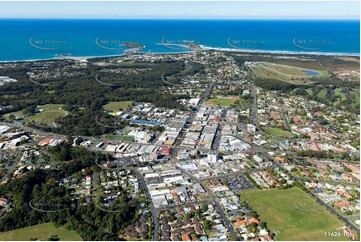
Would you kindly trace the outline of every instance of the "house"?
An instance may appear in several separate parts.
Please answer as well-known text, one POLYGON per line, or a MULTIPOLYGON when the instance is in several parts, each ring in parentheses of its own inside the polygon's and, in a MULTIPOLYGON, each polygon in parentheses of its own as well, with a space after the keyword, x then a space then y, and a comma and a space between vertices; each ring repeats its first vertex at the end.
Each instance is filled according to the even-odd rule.
POLYGON ((253 158, 253 160, 257 162, 258 163, 262 162, 263 160, 260 156, 256 155, 254 155, 253 158))
POLYGON ((183 234, 181 237, 183 242, 184 241, 191 241, 190 235, 187 233, 183 234))
POLYGON ((0 198, 0 206, 3 206, 9 203, 9 200, 5 198, 0 198))
POLYGON ((40 141, 39 140, 39 145, 42 146, 48 145, 49 143, 53 141, 54 140, 50 138, 46 138, 44 139, 40 141))
POLYGON ((157 152, 158 155, 163 155, 167 156, 170 155, 170 148, 168 146, 164 146, 160 148, 157 152))
POLYGON ((247 128, 248 132, 253 133, 255 133, 256 129, 256 126, 252 124, 247 124, 247 128))
POLYGON ((253 217, 249 220, 249 223, 256 223, 258 226, 260 222, 259 221, 259 220, 253 217))
POLYGON ((345 235, 353 240, 356 240, 356 236, 352 233, 351 229, 347 228, 345 228, 344 231, 344 235, 345 235))
POLYGON ((273 240, 271 236, 267 234, 268 235, 264 235, 263 238, 265 241, 272 241, 273 240))
POLYGON ((270 117, 273 119, 277 120, 281 120, 282 118, 281 114, 276 112, 270 112, 270 117))
POLYGON ((348 201, 341 201, 335 204, 335 206, 339 208, 344 207, 350 206, 350 202, 348 201))
POLYGON ((237 228, 239 228, 247 225, 248 224, 248 220, 246 219, 244 220, 233 223, 235 224, 233 225, 237 228))

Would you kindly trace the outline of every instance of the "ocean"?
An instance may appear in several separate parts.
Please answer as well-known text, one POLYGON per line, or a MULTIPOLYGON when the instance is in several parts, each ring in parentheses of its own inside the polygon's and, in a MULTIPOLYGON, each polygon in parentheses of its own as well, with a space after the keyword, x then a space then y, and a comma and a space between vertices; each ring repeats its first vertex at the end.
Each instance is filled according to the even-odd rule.
POLYGON ((185 45, 195 44, 207 49, 215 49, 254 52, 287 53, 307 53, 329 55, 360 55, 360 22, 356 20, 225 20, 77 20, 14 19, 0 19, 0 61, 12 61, 46 59, 67 55, 74 57, 101 56, 121 55, 130 46, 134 49, 135 43, 145 46, 139 52, 164 53, 185 52, 190 50, 185 45))

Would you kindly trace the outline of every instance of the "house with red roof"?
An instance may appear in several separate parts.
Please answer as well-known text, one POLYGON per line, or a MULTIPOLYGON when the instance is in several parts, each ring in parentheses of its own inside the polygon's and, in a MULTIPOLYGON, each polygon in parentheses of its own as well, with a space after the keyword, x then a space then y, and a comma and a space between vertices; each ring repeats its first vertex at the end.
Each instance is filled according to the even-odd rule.
POLYGON ((47 145, 54 140, 50 138, 46 138, 44 139, 40 141, 39 140, 39 145, 43 146, 47 145))
POLYGON ((350 202, 348 201, 342 201, 338 202, 334 205, 339 208, 344 207, 350 206, 350 202))
POLYGON ((191 241, 191 238, 189 234, 187 233, 185 235, 184 233, 181 237, 183 242, 184 241, 191 241))

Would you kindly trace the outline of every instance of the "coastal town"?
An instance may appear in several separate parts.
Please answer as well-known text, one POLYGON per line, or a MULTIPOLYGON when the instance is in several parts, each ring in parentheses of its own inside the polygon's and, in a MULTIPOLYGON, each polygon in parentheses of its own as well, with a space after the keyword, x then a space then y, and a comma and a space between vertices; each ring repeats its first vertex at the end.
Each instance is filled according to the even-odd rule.
MULTIPOLYGON (((300 83, 311 83, 314 74, 332 72, 331 67, 306 74, 297 69, 311 69, 317 59, 307 56, 255 56, 217 51, 195 51, 190 53, 157 55, 132 53, 125 56, 83 60, 60 59, 32 63, 18 62, 0 63, 0 73, 7 72, 0 77, 0 86, 6 87, 21 81, 11 75, 11 70, 27 69, 28 85, 43 88, 47 101, 35 105, 32 110, 20 110, 12 103, 1 103, 2 119, 0 123, 0 172, 1 186, 6 186, 17 180, 22 180, 37 170, 47 172, 58 171, 71 160, 57 153, 63 145, 69 144, 71 149, 85 150, 100 155, 79 171, 65 172, 61 179, 54 179, 51 184, 65 189, 71 201, 81 207, 94 206, 105 213, 118 213, 119 201, 137 200, 136 217, 117 233, 118 238, 129 240, 198 241, 255 240, 259 241, 316 239, 321 240, 358 240, 360 220, 360 173, 359 154, 360 116, 344 104, 356 90, 354 86, 327 88, 307 85, 306 89, 300 83), (154 63, 184 63, 184 74, 160 72, 158 91, 178 97, 175 101, 181 108, 169 107, 148 101, 126 100, 112 100, 101 106, 101 111, 85 118, 85 122, 107 132, 99 133, 70 134, 62 130, 67 121, 58 121, 73 115, 79 103, 54 103, 52 95, 58 91, 51 85, 66 78, 82 78, 88 66, 95 66, 97 71, 92 82, 100 88, 117 88, 115 75, 136 76, 151 70, 154 63), (283 70, 285 79, 294 76, 286 81, 297 87, 290 91, 271 89, 256 80, 261 76, 280 75, 283 70), (332 91, 334 99, 330 102, 325 101, 332 91), (287 229, 282 227, 280 220, 288 222, 287 229), (314 223, 323 218, 323 227, 314 223), (118 65, 122 68, 105 68, 101 67, 118 65), (292 214, 308 226, 291 218, 292 214), (271 59, 278 60, 278 64, 269 64, 271 59), (312 235, 298 236, 312 230, 312 235), (203 70, 193 71, 200 64, 203 70), (297 68, 287 63, 297 63, 297 68), (313 94, 319 98, 310 100, 313 94)), ((51 194, 38 201, 31 200, 31 208, 39 212, 55 212, 62 204, 52 204, 51 194)), ((0 217, 4 217, 16 207, 16 202, 5 193, 0 193, 0 217)), ((348 68, 333 74, 341 78, 356 70, 348 68)), ((344 82, 359 82, 359 69, 356 77, 344 82)))

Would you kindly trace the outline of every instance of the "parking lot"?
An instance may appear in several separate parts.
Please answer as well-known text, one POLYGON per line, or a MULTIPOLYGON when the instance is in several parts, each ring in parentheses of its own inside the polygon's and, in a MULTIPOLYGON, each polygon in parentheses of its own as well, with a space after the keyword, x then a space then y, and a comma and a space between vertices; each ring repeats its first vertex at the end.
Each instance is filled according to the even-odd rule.
POLYGON ((253 186, 249 180, 244 176, 242 174, 242 176, 230 178, 226 179, 227 183, 228 183, 228 187, 234 192, 239 192, 244 190, 253 188, 253 186))

